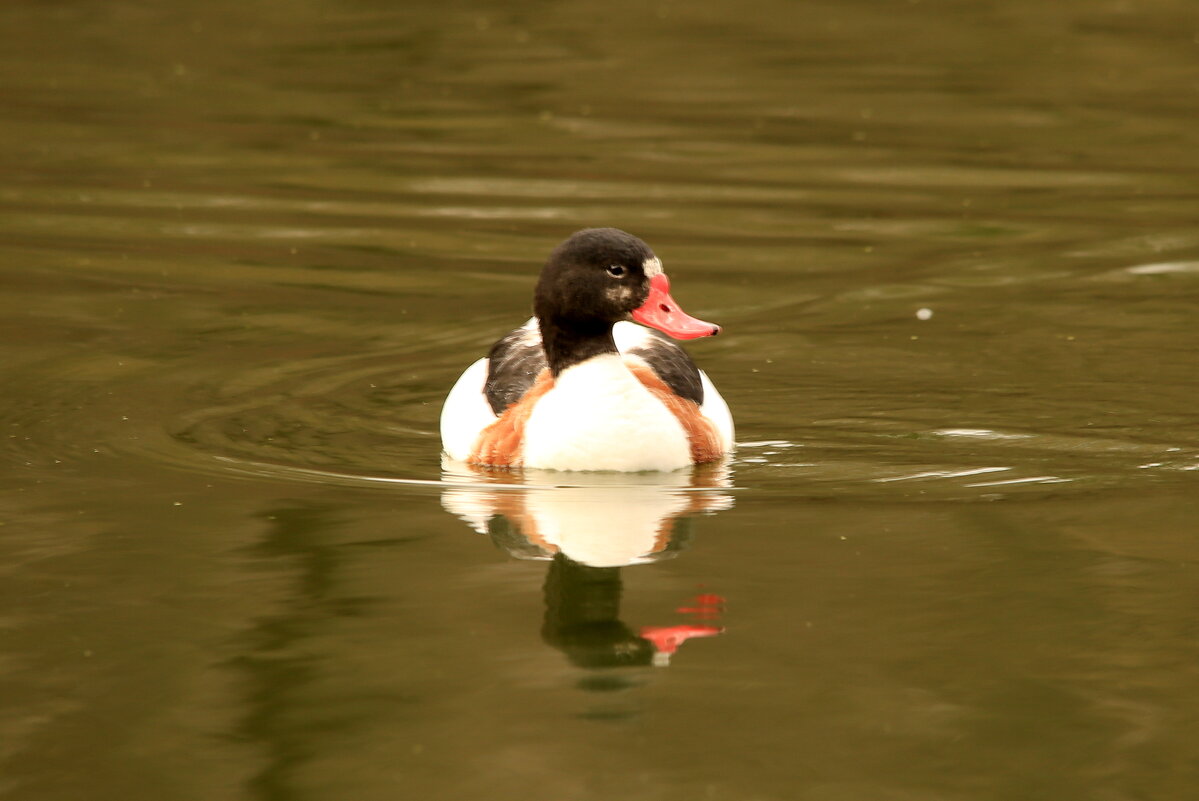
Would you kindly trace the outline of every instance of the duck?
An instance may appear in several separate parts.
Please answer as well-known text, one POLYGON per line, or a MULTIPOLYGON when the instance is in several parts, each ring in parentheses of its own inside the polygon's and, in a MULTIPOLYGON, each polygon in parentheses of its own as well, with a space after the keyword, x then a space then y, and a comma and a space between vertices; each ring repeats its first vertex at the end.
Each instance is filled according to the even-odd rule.
POLYGON ((450 460, 484 468, 630 472, 671 471, 723 459, 734 447, 734 427, 730 409, 707 375, 674 340, 692 340, 720 334, 720 326, 687 315, 670 294, 670 283, 660 260, 643 240, 617 228, 590 228, 576 232, 552 250, 539 275, 533 294, 533 317, 495 342, 486 356, 469 365, 446 396, 439 422, 444 453, 450 460))

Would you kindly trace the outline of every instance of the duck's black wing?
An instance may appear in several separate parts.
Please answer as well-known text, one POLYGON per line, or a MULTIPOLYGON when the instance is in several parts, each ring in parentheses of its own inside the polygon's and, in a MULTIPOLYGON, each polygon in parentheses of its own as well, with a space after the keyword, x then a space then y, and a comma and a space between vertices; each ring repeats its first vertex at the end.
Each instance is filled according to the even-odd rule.
POLYGON ((484 387, 484 394, 493 412, 498 416, 511 405, 517 402, 533 384, 538 374, 548 366, 542 345, 539 330, 534 323, 514 330, 495 343, 489 352, 488 374, 484 387))

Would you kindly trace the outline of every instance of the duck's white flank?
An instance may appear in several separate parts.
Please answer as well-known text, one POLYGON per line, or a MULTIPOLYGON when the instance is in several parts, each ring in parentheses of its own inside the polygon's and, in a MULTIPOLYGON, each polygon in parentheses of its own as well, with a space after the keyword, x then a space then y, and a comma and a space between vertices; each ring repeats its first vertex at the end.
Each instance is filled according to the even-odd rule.
POLYGON ((452 388, 444 404, 440 420, 440 428, 443 447, 448 456, 457 461, 468 461, 481 431, 497 419, 488 402, 484 390, 488 369, 488 358, 481 358, 467 368, 452 388))
POLYGON ((733 450, 735 439, 735 431, 731 412, 726 402, 703 370, 699 370, 704 400, 700 407, 700 413, 714 424, 721 439, 722 450, 727 453, 733 450))

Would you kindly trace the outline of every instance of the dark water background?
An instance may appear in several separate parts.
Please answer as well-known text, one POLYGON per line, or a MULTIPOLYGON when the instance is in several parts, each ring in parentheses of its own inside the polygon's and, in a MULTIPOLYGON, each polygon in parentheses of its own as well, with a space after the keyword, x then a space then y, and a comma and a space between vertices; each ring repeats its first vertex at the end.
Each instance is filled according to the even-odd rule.
POLYGON ((1013 2, 314 2, 108 3, 9 1, 0 8, 0 424, 0 797, 18 799, 649 799, 813 800, 1190 799, 1199 785, 1199 366, 1199 13, 1186 0, 1013 2), (575 228, 623 226, 654 245, 688 311, 725 325, 725 335, 690 348, 732 405, 741 445, 726 474, 516 491, 442 473, 436 429, 440 401, 461 369, 528 312, 532 278, 548 250, 575 228), (654 665, 642 626, 723 627, 654 665), (621 550, 629 551, 582 567, 550 554, 621 550))

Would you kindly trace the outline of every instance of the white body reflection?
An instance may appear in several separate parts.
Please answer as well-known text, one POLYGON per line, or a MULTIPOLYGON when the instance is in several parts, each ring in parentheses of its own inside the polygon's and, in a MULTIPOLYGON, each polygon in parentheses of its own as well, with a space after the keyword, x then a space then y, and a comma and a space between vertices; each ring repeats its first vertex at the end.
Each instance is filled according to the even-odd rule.
POLYGON ((654 561, 666 555, 679 518, 731 508, 734 502, 730 493, 719 491, 730 487, 729 470, 724 463, 668 473, 569 473, 529 470, 518 473, 488 472, 446 459, 443 463, 445 489, 442 495, 442 506, 482 534, 492 534, 492 520, 498 515, 507 519, 534 549, 512 553, 521 558, 550 558, 559 553, 578 563, 594 567, 616 567, 654 561))

